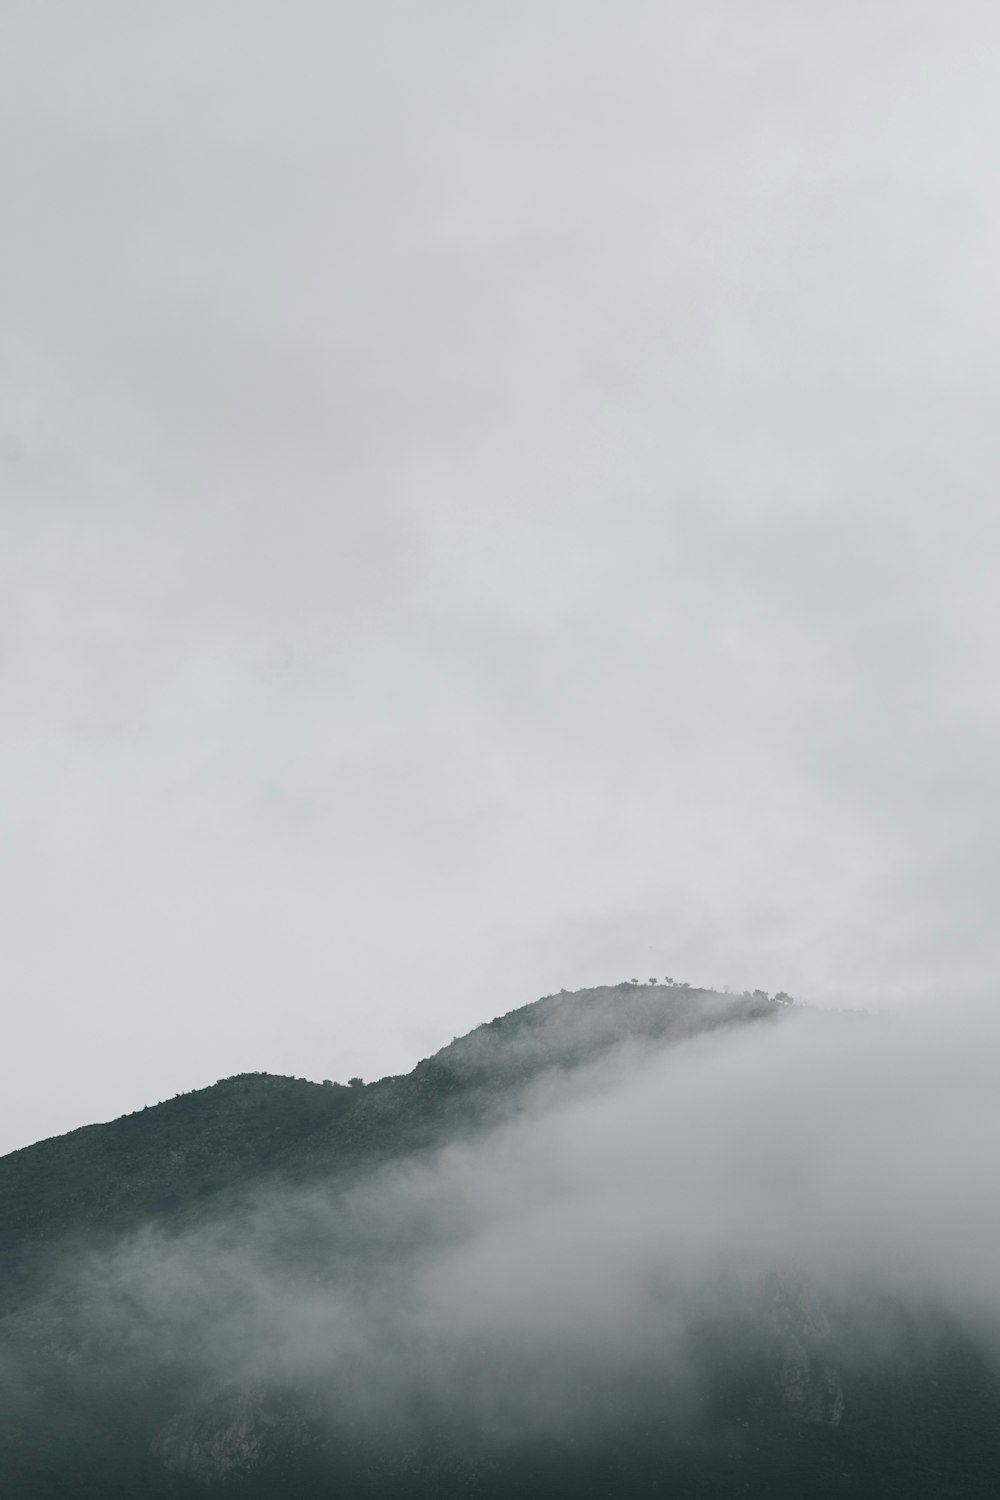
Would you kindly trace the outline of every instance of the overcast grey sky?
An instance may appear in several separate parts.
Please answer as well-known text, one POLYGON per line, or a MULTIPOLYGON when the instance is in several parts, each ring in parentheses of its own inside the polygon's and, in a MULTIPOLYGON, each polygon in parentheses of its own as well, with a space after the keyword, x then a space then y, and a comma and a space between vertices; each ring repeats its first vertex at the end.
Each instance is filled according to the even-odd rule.
POLYGON ((724 0, 720 3, 388 3, 0 0, 0 951, 5 1019, 0 1068, 0 1150, 248 1069, 342 1078, 403 1070, 456 1033, 551 989, 666 972, 695 982, 784 988, 816 1003, 891 1006, 993 992, 999 965, 1000 423, 1000 10, 977 0, 724 0))

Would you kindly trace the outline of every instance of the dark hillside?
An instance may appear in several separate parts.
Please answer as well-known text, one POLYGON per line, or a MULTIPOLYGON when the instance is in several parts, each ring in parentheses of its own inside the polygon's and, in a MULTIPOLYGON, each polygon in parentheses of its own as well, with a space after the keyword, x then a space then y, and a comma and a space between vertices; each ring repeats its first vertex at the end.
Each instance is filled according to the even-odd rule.
MULTIPOLYGON (((885 1300, 854 1307, 823 1300, 786 1265, 734 1301, 686 1309, 687 1395, 679 1395, 668 1362, 616 1368, 612 1349, 585 1368, 551 1362, 539 1375, 538 1406, 560 1409, 549 1388, 560 1381, 588 1420, 548 1420, 516 1436, 480 1414, 477 1386, 522 1401, 483 1355, 456 1372, 438 1354, 435 1330, 414 1321, 400 1334, 382 1318, 406 1265, 417 1276, 461 1234, 463 1203, 444 1196, 445 1211, 428 1207, 434 1172, 453 1146, 467 1152, 501 1121, 536 1121, 537 1103, 596 1078, 631 1078, 634 1061, 693 1038, 779 1024, 787 1008, 759 992, 741 996, 633 983, 550 996, 477 1028, 400 1077, 343 1086, 258 1074, 238 1076, 103 1125, 90 1126, 0 1159, 0 1239, 6 1308, 0 1323, 0 1495, 5 1500, 133 1500, 220 1494, 239 1500, 326 1500, 335 1493, 357 1500, 496 1500, 516 1493, 533 1500, 670 1495, 680 1500, 827 1500, 994 1500, 1000 1468, 1000 1391, 994 1370, 966 1335, 930 1309, 916 1314, 885 1300), (407 1374, 391 1427, 364 1419, 356 1398, 367 1382, 390 1387, 398 1369, 407 1374), (402 1188, 377 1195, 362 1228, 345 1205, 403 1165, 402 1188), (339 1346, 362 1313, 391 1348, 339 1346), (285 1369, 271 1344, 291 1319, 300 1363, 285 1369), (315 1337, 323 1377, 303 1377, 301 1359, 315 1337), (857 1352, 870 1346, 887 1351, 874 1363, 857 1352)), ((653 1341, 671 1336, 669 1306, 647 1302, 653 1341)), ((508 1296, 506 1259, 499 1258, 485 1300, 508 1296)))
POLYGON ((66 1243, 103 1241, 149 1220, 159 1220, 188 1212, 223 1189, 248 1182, 292 1156, 313 1133, 344 1120, 359 1103, 356 1089, 264 1074, 232 1076, 210 1087, 176 1097, 105 1124, 94 1125, 38 1143, 0 1159, 0 1262, 5 1272, 4 1290, 7 1301, 26 1279, 34 1285, 66 1243))
POLYGON ((218 1198, 278 1172, 296 1178, 345 1172, 377 1159, 434 1145, 450 1130, 484 1125, 516 1107, 519 1091, 548 1070, 573 1068, 635 1038, 670 1043, 716 1026, 746 1024, 781 1012, 774 1002, 682 988, 625 985, 547 996, 484 1025, 448 1045, 407 1074, 366 1085, 322 1084, 263 1073, 238 1075, 104 1124, 88 1126, 0 1157, 0 1305, 10 1305, 26 1285, 35 1286, 68 1245, 101 1242, 148 1222, 180 1220, 210 1209, 218 1198))

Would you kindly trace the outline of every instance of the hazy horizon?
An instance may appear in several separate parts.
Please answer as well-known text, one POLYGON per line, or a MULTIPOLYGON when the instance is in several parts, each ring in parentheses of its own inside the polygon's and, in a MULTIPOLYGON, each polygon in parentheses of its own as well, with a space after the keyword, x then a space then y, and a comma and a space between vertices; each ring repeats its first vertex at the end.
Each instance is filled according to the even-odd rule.
POLYGON ((10 2, 0 52, 0 175, 5 266, 0 285, 0 971, 8 1021, 0 1068, 0 1152, 252 1069, 336 1079, 399 1072, 481 1022, 555 990, 668 973, 697 985, 785 990, 814 1005, 913 1009, 992 1001, 1000 971, 998 579, 1000 100, 994 81, 1000 14, 986 3, 702 4, 410 6, 263 0, 135 9, 118 0, 10 2))

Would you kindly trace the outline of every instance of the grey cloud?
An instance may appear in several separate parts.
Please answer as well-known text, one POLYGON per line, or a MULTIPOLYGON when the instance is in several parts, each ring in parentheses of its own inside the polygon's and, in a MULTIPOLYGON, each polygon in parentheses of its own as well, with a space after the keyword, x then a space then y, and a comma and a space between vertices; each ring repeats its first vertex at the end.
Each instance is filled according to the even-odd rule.
POLYGON ((875 1004, 991 988, 995 972, 995 470, 993 9, 973 2, 950 13, 886 1, 864 6, 516 6, 475 18, 466 8, 288 5, 176 6, 140 24, 124 5, 17 11, 0 66, 6 282, 0 362, 0 618, 3 683, 5 983, 20 1017, 21 1061, 4 1088, 9 1146, 247 1067, 366 1075, 407 1066, 450 1034, 545 989, 647 969, 875 1004))
POLYGON ((186 1369, 194 1391, 287 1388, 386 1434, 434 1413, 478 1425, 494 1440, 600 1421, 611 1393, 652 1385, 680 1416, 697 1404, 702 1374, 692 1330, 712 1318, 773 1319, 773 1287, 783 1285, 843 1364, 884 1360, 894 1352, 869 1308, 940 1309, 992 1356, 1000 1329, 1000 1218, 989 1193, 998 1104, 994 1018, 977 1011, 947 1015, 938 1010, 911 1021, 807 1012, 655 1051, 624 1048, 599 1066, 543 1081, 514 1122, 429 1159, 384 1171, 348 1190, 281 1188, 196 1230, 168 1236, 152 1229, 70 1273, 52 1305, 31 1310, 28 1320, 52 1319, 51 1341, 75 1351, 90 1379, 101 1369, 186 1369))

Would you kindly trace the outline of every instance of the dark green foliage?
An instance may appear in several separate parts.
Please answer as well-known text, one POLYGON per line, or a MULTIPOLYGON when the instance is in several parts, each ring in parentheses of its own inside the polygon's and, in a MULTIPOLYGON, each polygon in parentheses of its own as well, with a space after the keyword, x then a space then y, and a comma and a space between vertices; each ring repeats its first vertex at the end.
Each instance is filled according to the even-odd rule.
POLYGON ((8 1302, 25 1284, 35 1285, 72 1244, 101 1244, 145 1221, 179 1216, 224 1189, 249 1182, 293 1156, 316 1131, 342 1120, 357 1104, 357 1093, 337 1084, 329 1087, 268 1074, 242 1074, 105 1124, 86 1127, 0 1158, 0 1263, 5 1271, 0 1297, 8 1302))
POLYGON ((206 1212, 213 1201, 276 1173, 297 1178, 350 1170, 362 1164, 433 1145, 451 1130, 484 1126, 516 1107, 517 1091, 546 1070, 572 1068, 634 1038, 679 1040, 695 1032, 764 1017, 773 1009, 702 991, 664 992, 625 984, 629 1005, 609 1008, 610 990, 603 988, 549 996, 504 1015, 457 1039, 405 1076, 371 1083, 321 1084, 264 1073, 242 1074, 101 1125, 88 1126, 0 1158, 0 1309, 40 1282, 70 1248, 105 1243, 149 1220, 183 1221, 189 1214, 206 1212))

